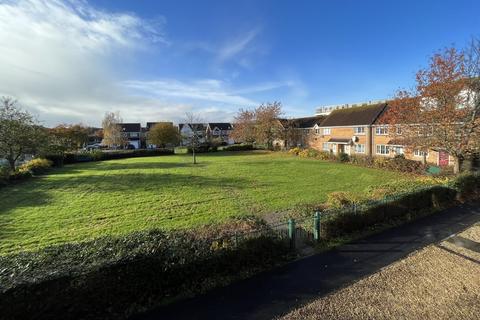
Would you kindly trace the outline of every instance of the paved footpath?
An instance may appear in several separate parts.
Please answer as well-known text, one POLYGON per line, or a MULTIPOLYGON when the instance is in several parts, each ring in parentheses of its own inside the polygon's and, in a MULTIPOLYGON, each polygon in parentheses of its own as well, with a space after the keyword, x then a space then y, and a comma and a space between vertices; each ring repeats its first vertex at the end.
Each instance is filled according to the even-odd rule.
POLYGON ((189 299, 136 316, 134 319, 271 319, 357 280, 371 274, 416 250, 432 243, 438 242, 465 229, 480 220, 480 203, 455 207, 419 220, 337 248, 333 250, 296 261, 279 268, 210 292, 204 295, 189 299))

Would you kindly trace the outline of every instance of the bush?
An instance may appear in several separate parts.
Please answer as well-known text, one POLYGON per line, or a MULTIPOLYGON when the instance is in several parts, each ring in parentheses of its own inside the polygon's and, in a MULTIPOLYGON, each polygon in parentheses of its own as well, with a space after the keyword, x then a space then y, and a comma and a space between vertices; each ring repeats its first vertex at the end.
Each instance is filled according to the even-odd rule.
POLYGON ((298 156, 298 155, 302 150, 301 148, 297 147, 293 148, 292 148, 289 150, 288 151, 289 154, 293 154, 298 156))
POLYGON ((0 187, 7 185, 9 180, 10 172, 11 171, 9 167, 5 165, 0 165, 0 187))
POLYGON ((16 171, 12 173, 11 173, 9 177, 9 180, 12 181, 18 181, 30 178, 31 176, 32 178, 32 173, 29 171, 16 171))
POLYGON ((453 181, 452 186, 454 188, 458 191, 460 197, 463 201, 471 197, 480 196, 480 173, 464 173, 460 175, 453 181))
POLYGON ((355 203, 359 201, 360 199, 358 196, 350 192, 332 192, 327 195, 327 199, 326 204, 329 208, 340 208, 348 206, 350 206, 355 203))
POLYGON ((167 233, 157 230, 133 233, 122 237, 106 237, 86 242, 66 244, 48 248, 35 252, 26 252, 10 256, 0 257, 0 311, 4 319, 20 318, 24 319, 41 317, 51 319, 68 317, 74 319, 80 318, 111 319, 125 318, 133 313, 165 302, 181 295, 188 296, 274 265, 284 259, 289 251, 286 244, 266 235, 253 238, 238 239, 236 247, 232 238, 217 239, 223 231, 213 228, 193 232, 181 231, 167 233))
POLYGON ((385 168, 397 171, 416 174, 424 174, 427 170, 428 166, 418 161, 406 159, 403 155, 398 155, 393 158, 389 159, 384 165, 385 168))
POLYGON ((343 162, 349 162, 350 159, 348 154, 344 153, 340 153, 338 156, 338 161, 343 162))
POLYGON ((125 150, 105 151, 99 150, 85 151, 74 153, 69 152, 64 154, 63 159, 63 164, 71 164, 80 162, 101 161, 105 160, 122 159, 136 157, 143 157, 154 156, 169 155, 174 153, 174 150, 164 149, 137 149, 133 150, 125 150))
POLYGON ((342 236, 356 232, 360 232, 379 224, 389 223, 400 220, 406 221, 432 212, 453 204, 457 193, 455 189, 444 186, 433 186, 406 193, 400 194, 387 200, 381 201, 373 201, 357 203, 354 210, 352 206, 348 206, 352 202, 348 196, 340 199, 347 203, 347 206, 336 210, 332 210, 327 213, 325 219, 322 220, 321 227, 322 236, 327 239, 342 236))
POLYGON ((46 154, 41 157, 51 161, 53 167, 62 167, 64 163, 64 155, 60 154, 46 154))
POLYGON ((29 161, 21 165, 18 169, 18 171, 23 172, 28 171, 35 175, 41 174, 45 173, 52 167, 53 163, 52 161, 45 159, 38 158, 29 161))
POLYGON ((253 150, 255 149, 253 145, 251 144, 232 144, 234 145, 230 145, 223 147, 223 151, 244 151, 253 150))
POLYGON ((350 162, 353 164, 359 165, 367 167, 372 167, 374 164, 374 158, 370 156, 357 154, 355 154, 350 156, 350 162))

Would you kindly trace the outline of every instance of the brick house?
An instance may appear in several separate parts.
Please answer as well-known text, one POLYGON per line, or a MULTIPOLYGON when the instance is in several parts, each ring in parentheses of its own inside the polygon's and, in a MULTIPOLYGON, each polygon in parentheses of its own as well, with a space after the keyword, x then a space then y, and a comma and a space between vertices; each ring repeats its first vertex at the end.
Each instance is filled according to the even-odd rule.
POLYGON ((208 139, 212 139, 213 138, 221 140, 222 143, 230 144, 234 144, 234 140, 230 137, 233 127, 231 123, 207 123, 206 126, 206 135, 208 139))
POLYGON ((131 145, 136 149, 138 149, 142 147, 142 139, 143 135, 141 125, 140 123, 120 123, 121 130, 123 135, 127 142, 127 145, 131 145))
POLYGON ((378 157, 393 157, 397 155, 402 155, 408 159, 422 161, 441 166, 448 166, 454 164, 454 159, 446 152, 437 148, 433 147, 428 150, 411 150, 405 147, 400 130, 384 124, 380 123, 379 118, 385 112, 388 107, 387 103, 374 104, 351 108, 339 109, 332 111, 315 131, 310 136, 309 146, 318 150, 331 152, 335 154, 344 153, 351 155, 356 154, 378 157))
POLYGON ((352 154, 374 155, 372 147, 374 143, 373 138, 373 127, 378 118, 384 112, 386 105, 384 102, 379 104, 367 105, 358 107, 334 110, 318 125, 309 137, 309 145, 317 150, 328 151, 337 154, 341 153, 352 154))
POLYGON ((281 139, 276 139, 273 143, 275 147, 279 148, 283 148, 304 147, 309 146, 309 139, 310 135, 320 128, 320 124, 327 117, 323 115, 316 115, 318 116, 307 117, 288 119, 278 119, 281 126, 284 131, 283 138, 281 139))

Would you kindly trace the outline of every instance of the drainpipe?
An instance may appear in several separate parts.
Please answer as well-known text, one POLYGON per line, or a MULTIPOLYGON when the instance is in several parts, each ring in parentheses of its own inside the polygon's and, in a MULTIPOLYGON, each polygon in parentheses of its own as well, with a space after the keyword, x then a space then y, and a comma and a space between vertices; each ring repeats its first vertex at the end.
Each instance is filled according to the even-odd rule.
POLYGON ((368 126, 366 132, 366 147, 365 145, 366 151, 366 155, 371 156, 372 156, 373 141, 372 136, 372 126, 368 126))

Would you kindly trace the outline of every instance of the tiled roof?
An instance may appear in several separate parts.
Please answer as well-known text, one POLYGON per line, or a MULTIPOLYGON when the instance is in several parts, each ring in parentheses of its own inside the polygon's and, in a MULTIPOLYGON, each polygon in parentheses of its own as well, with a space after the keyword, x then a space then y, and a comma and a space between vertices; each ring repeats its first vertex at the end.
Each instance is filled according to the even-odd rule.
POLYGON ((358 107, 334 110, 322 123, 321 126, 324 127, 346 126, 365 125, 370 125, 374 123, 378 117, 382 114, 385 109, 387 105, 385 102, 380 104, 369 105, 358 107))
POLYGON ((313 116, 311 117, 306 117, 290 119, 279 119, 280 122, 284 128, 288 128, 288 127, 292 126, 296 128, 311 128, 315 126, 315 124, 320 125, 322 122, 326 117, 327 116, 313 116))
POLYGON ((231 123, 208 123, 208 125, 212 131, 216 127, 221 130, 232 130, 232 126, 231 123))

